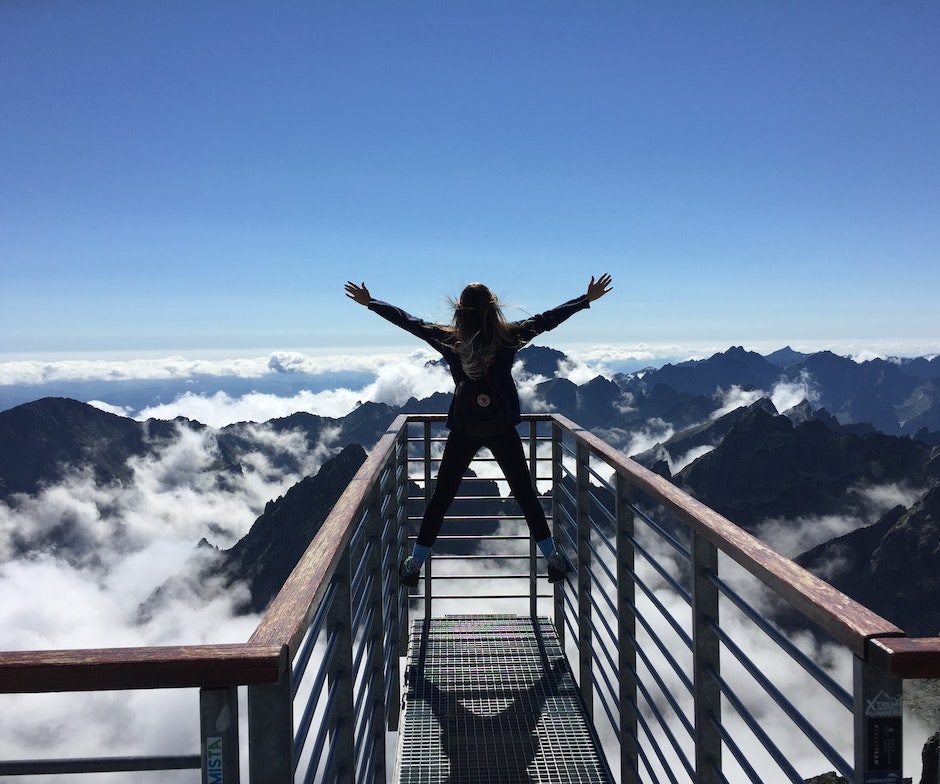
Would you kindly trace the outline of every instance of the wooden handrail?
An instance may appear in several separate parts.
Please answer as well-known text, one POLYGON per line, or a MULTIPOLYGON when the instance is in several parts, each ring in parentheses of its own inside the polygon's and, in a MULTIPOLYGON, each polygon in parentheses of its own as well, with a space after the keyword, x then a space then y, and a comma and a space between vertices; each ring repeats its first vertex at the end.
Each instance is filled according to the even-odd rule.
POLYGON ((285 647, 276 645, 217 644, 209 645, 0 652, 0 693, 34 693, 194 687, 222 688, 235 685, 264 684, 276 683, 289 664, 285 647))
POLYGON ((870 644, 870 661, 898 678, 922 679, 933 679, 940 678, 940 637, 926 638, 904 638, 874 639, 870 644))
POLYGON ((610 466, 664 506, 749 572, 755 576, 863 660, 868 654, 868 641, 877 638, 904 637, 903 630, 841 592, 789 559, 782 556, 758 539, 691 496, 663 477, 645 468, 594 435, 563 416, 556 414, 552 417, 576 438, 584 443, 610 466))

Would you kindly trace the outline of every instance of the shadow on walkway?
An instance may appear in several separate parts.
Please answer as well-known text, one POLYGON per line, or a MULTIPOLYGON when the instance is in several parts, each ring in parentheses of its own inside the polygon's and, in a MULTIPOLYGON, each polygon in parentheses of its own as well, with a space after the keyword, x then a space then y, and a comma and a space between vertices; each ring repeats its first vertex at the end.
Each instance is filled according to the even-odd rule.
POLYGON ((571 686, 563 687, 562 682, 569 673, 563 657, 550 662, 543 646, 539 644, 539 656, 528 661, 529 679, 540 672, 538 678, 526 685, 520 672, 501 673, 488 667, 468 681, 468 686, 444 690, 426 672, 426 648, 428 635, 424 634, 418 663, 408 675, 416 700, 426 703, 440 728, 440 744, 449 764, 448 784, 476 784, 492 782, 528 784, 533 781, 527 771, 540 750, 540 738, 536 731, 548 698, 571 690, 571 686))

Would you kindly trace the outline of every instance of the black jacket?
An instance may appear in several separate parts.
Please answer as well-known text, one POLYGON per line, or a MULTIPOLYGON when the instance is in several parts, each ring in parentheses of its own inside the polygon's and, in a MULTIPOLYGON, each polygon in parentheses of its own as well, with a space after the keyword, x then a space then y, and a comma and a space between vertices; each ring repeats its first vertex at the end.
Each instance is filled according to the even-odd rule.
MULTIPOLYGON (((491 382, 499 387, 509 404, 512 426, 522 421, 518 395, 511 373, 516 352, 538 335, 555 328, 575 313, 590 306, 586 295, 582 295, 557 307, 531 317, 508 325, 513 341, 511 345, 501 345, 496 353, 490 373, 491 382)), ((401 309, 373 298, 368 305, 369 309, 396 325, 428 343, 445 358, 456 386, 468 379, 456 352, 447 342, 451 334, 441 325, 423 321, 401 309)), ((448 427, 452 426, 453 401, 447 422, 448 427)))

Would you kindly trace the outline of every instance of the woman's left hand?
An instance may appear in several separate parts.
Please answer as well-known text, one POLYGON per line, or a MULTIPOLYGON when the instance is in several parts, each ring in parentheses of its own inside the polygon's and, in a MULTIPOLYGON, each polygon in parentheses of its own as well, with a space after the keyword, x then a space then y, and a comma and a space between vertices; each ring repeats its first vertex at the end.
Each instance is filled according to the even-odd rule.
POLYGON ((372 298, 364 282, 360 286, 348 280, 345 286, 347 296, 359 304, 367 306, 372 298))
POLYGON ((595 301, 611 290, 612 278, 607 272, 600 276, 596 282, 593 275, 589 284, 586 295, 589 301, 595 301))

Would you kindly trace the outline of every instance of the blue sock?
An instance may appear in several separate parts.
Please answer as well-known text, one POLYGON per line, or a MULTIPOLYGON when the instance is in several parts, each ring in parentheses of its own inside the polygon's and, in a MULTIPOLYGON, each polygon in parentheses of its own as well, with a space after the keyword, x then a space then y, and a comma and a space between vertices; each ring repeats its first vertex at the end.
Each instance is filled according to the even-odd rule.
POLYGON ((553 537, 549 537, 536 543, 544 558, 549 558, 554 551, 555 545, 553 537))
POLYGON ((431 548, 423 545, 417 544, 414 545, 412 556, 419 565, 423 565, 427 557, 430 552, 431 548))

